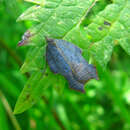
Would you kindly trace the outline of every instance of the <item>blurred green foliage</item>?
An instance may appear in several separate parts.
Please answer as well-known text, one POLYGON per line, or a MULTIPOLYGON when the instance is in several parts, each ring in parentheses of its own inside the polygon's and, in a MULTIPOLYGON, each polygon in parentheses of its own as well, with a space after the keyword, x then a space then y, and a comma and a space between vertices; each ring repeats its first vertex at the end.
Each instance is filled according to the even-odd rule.
MULTIPOLYGON (((99 76, 100 80, 98 81, 93 80, 88 82, 86 86, 86 93, 82 94, 68 89, 68 85, 66 83, 64 88, 60 89, 61 86, 56 86, 54 85, 48 86, 48 88, 44 90, 42 99, 39 100, 37 104, 24 113, 14 116, 13 111, 16 101, 24 85, 27 80, 27 76, 22 75, 19 71, 20 67, 24 61, 27 51, 26 47, 21 48, 17 48, 17 44, 23 34, 32 24, 31 22, 16 23, 16 18, 26 9, 31 5, 21 0, 0 0, 0 130, 12 130, 16 129, 29 130, 41 130, 45 129, 52 130, 52 129, 57 130, 63 129, 72 130, 109 130, 113 129, 118 130, 130 130, 130 65, 130 58, 124 51, 120 46, 116 46, 113 51, 112 58, 107 67, 105 71, 99 66, 97 66, 99 76)), ((92 10, 99 12, 106 7, 105 6, 112 1, 109 0, 103 0, 92 10)), ((89 21, 83 23, 86 27, 93 19, 93 14, 89 16, 89 21)), ((61 82, 62 85, 64 80, 60 80, 56 82, 61 82)))

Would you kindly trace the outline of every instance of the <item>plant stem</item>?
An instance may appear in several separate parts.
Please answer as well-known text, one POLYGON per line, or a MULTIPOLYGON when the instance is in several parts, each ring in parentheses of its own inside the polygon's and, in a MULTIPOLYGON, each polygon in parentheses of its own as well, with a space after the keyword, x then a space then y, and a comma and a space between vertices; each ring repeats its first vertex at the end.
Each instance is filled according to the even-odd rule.
POLYGON ((16 119, 16 118, 13 114, 12 110, 7 100, 1 90, 0 91, 0 98, 9 116, 10 120, 11 120, 13 125, 15 126, 13 127, 17 130, 21 130, 20 126, 17 120, 16 119))

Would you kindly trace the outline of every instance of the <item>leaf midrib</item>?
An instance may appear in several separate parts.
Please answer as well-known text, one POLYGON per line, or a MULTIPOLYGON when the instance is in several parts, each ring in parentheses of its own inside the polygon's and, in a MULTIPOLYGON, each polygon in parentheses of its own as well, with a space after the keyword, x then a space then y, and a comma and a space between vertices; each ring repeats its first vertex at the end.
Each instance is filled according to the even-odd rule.
MULTIPOLYGON (((86 17, 86 13, 90 8, 91 6, 85 10, 82 17, 80 19, 77 23, 78 24, 76 24, 67 32, 62 36, 63 40, 66 36, 67 34, 68 36, 69 32, 70 32, 76 27, 80 26, 80 22, 81 24, 82 22, 85 18, 86 17)), ((41 31, 51 18, 53 15, 54 13, 55 15, 55 13, 57 9, 57 8, 61 7, 61 5, 64 0, 62 0, 59 4, 54 10, 54 11, 50 17, 48 19, 43 25, 39 31, 40 33, 41 31)), ((92 6, 94 3, 96 3, 97 0, 94 0, 96 1, 92 2, 92 6)))
POLYGON ((68 32, 66 32, 62 38, 64 39, 73 29, 77 27, 77 29, 85 18, 87 14, 90 10, 93 5, 98 1, 96 0, 93 2, 92 1, 92 5, 88 8, 85 10, 83 15, 80 19, 78 23, 77 21, 77 25, 76 23, 68 32))

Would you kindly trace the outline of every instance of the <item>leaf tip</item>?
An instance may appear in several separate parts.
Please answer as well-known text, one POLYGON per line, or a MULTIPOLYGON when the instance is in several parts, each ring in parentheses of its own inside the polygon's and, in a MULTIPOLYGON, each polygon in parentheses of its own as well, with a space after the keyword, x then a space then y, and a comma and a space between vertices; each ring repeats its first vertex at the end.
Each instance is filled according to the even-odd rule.
POLYGON ((21 113, 25 111, 20 111, 17 107, 17 103, 14 109, 13 114, 16 115, 21 113))
POLYGON ((28 44, 29 43, 29 39, 32 35, 29 30, 27 30, 22 37, 22 40, 18 42, 18 46, 22 46, 28 44))
POLYGON ((16 20, 16 22, 22 21, 23 14, 19 16, 16 20))

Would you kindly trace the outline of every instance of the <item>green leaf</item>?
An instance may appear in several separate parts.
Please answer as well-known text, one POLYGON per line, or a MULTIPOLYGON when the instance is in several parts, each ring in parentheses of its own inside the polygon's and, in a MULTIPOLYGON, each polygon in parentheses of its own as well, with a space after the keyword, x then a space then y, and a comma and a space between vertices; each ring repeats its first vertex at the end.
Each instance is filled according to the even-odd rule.
POLYGON ((44 68, 45 64, 45 51, 46 47, 45 46, 43 47, 38 47, 34 46, 36 47, 31 47, 29 50, 24 63, 21 68, 20 71, 23 73, 30 71, 37 71, 44 68))
MULTIPOLYGON (((27 44, 33 45, 31 44, 38 46, 40 45, 40 47, 44 45, 45 43, 44 35, 45 36, 47 36, 55 38, 61 38, 66 39, 65 36, 70 36, 69 33, 71 30, 75 29, 79 29, 80 24, 85 17, 88 10, 95 1, 93 0, 87 0, 89 1, 84 0, 80 1, 74 0, 60 0, 52 1, 46 0, 44 6, 34 6, 30 8, 21 15, 18 19, 18 21, 23 20, 30 20, 39 21, 37 25, 29 29, 30 32, 33 36, 29 39, 29 43, 27 44)), ((35 59, 32 58, 33 61, 26 62, 26 60, 21 69, 21 70, 23 73, 28 71, 37 70, 38 67, 36 65, 36 58, 40 58, 37 56, 37 52, 34 51, 34 53, 35 59), (31 62, 31 66, 30 64, 29 62, 31 62)), ((75 40, 79 41, 81 39, 76 38, 75 40)), ((29 57, 30 53, 26 56, 29 57)), ((82 48, 84 48, 84 45, 82 45, 82 48)), ((78 42, 82 44, 85 44, 80 42, 78 42)), ((86 38, 85 41, 83 40, 85 42, 86 42, 86 38)), ((76 36, 72 36, 73 37, 75 37, 76 36)))
POLYGON ((93 45, 90 48, 90 52, 99 63, 102 67, 106 66, 111 57, 112 52, 114 45, 118 44, 122 45, 122 46, 127 52, 129 55, 130 47, 130 43, 128 46, 128 41, 125 39, 128 38, 129 33, 128 32, 128 24, 126 24, 128 19, 128 15, 123 19, 121 18, 122 16, 123 15, 128 14, 127 8, 128 8, 129 2, 126 0, 121 0, 121 2, 116 2, 115 0, 115 3, 110 5, 106 7, 106 9, 99 13, 92 24, 89 25, 87 29, 88 34, 92 36, 90 37, 93 37, 91 41, 93 45), (110 26, 104 23, 107 21, 110 23, 110 26), (100 27, 104 29, 101 32, 99 29, 100 27), (95 33, 92 31, 95 27, 95 33), (121 19, 124 20, 125 21, 121 21, 121 19), (127 46, 127 50, 126 48, 127 46), (122 42, 123 41, 125 42, 122 42))
POLYGON ((44 75, 44 76, 43 78, 43 73, 41 71, 37 71, 36 73, 35 71, 27 82, 20 96, 21 97, 19 97, 14 110, 14 114, 17 114, 22 112, 26 110, 32 106, 32 105, 36 103, 36 102, 42 95, 44 89, 48 87, 47 81, 48 79, 48 77, 44 75))
POLYGON ((40 7, 34 6, 30 8, 21 15, 18 19, 19 20, 32 20, 38 19, 36 20, 41 22, 38 25, 31 29, 32 33, 37 35, 35 35, 35 38, 38 34, 39 35, 43 37, 47 35, 51 36, 52 37, 57 37, 61 38, 73 28, 79 23, 81 23, 82 19, 84 19, 85 16, 87 11, 94 1, 95 0, 87 0, 89 1, 84 0, 80 1, 74 0, 58 0, 54 1, 46 0, 45 5, 40 7), (38 12, 40 14, 35 14, 38 12))
POLYGON ((129 41, 129 33, 128 26, 129 28, 128 18, 129 20, 128 14, 130 11, 128 8, 130 5, 130 1, 125 0, 121 0, 120 2, 115 0, 115 3, 108 5, 103 11, 99 12, 93 20, 93 22, 86 27, 84 27, 84 31, 81 27, 76 29, 77 28, 72 29, 70 33, 69 31, 69 34, 65 36, 65 39, 70 40, 70 38, 72 42, 83 48, 86 48, 87 50, 102 67, 105 68, 107 64, 111 57, 112 52, 115 45, 119 44, 125 49, 128 54, 130 54, 130 45, 128 41, 129 41))
POLYGON ((44 70, 40 70, 33 72, 33 73, 25 85, 24 88, 21 93, 16 103, 14 111, 14 114, 18 114, 23 112, 34 105, 40 98, 42 95, 44 90, 50 86, 59 88, 63 87, 61 85, 61 79, 63 84, 64 82, 65 81, 63 76, 60 75, 54 76, 50 70, 48 66, 47 67, 45 71, 44 70), (49 81, 48 83, 48 79, 50 79, 49 81))
MULTIPOLYGON (((42 96, 42 89, 49 83, 44 81, 44 78, 41 78, 40 70, 42 69, 46 61, 43 57, 45 45, 45 36, 54 38, 58 38, 66 40, 75 44, 81 48, 89 54, 86 55, 93 57, 104 69, 111 58, 112 52, 115 45, 121 45, 126 52, 130 55, 129 32, 129 16, 130 10, 129 8, 130 4, 130 0, 113 0, 113 3, 108 5, 101 11, 97 11, 97 13, 87 27, 81 24, 85 18, 87 21, 87 16, 89 12, 96 4, 96 0, 53 0, 55 1, 49 0, 45 0, 44 3, 37 6, 33 6, 26 10, 18 19, 18 21, 29 20, 36 21, 37 23, 36 25, 29 29, 31 36, 28 40, 28 45, 33 46, 29 51, 26 58, 25 62, 22 67, 20 71, 24 73, 28 71, 36 71, 31 77, 25 86, 20 97, 19 98, 15 108, 15 113, 20 113, 32 106, 38 99, 41 94, 42 96), (38 85, 40 80, 41 84, 42 85, 38 85)), ((53 86, 58 85, 57 81, 60 76, 54 76, 49 70, 50 78, 45 76, 45 80, 53 79, 50 84, 53 82, 53 86)))

